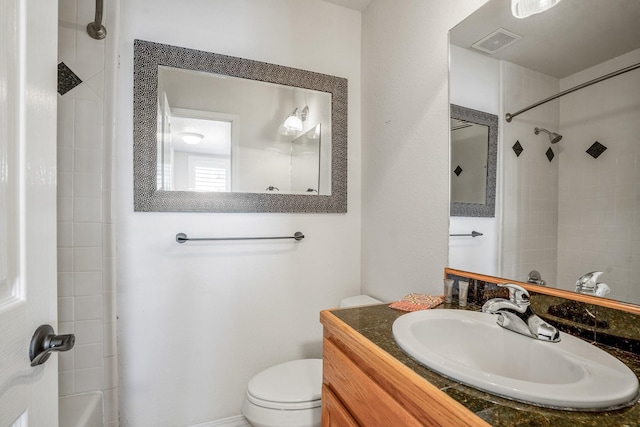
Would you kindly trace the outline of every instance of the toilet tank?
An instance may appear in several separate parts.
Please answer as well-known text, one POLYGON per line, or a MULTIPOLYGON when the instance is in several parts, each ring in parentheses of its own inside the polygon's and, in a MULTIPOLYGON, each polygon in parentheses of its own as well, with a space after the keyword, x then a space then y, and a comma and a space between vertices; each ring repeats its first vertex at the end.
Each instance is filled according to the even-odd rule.
POLYGON ((367 295, 358 295, 343 299, 340 303, 339 308, 346 308, 367 305, 377 304, 381 304, 383 302, 378 300, 367 295))

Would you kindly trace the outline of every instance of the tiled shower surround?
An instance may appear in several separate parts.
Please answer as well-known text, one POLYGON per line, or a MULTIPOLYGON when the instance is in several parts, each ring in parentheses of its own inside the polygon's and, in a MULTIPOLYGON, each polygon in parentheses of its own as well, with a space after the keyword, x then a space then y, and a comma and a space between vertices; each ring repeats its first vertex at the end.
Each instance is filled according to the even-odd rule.
MULTIPOLYGON (((595 270, 605 271, 600 280, 611 285, 611 298, 640 303, 640 70, 635 70, 583 89, 560 100, 560 133, 564 135, 560 149, 558 248, 558 283, 574 283, 582 274, 595 270), (607 149, 589 150, 596 141, 607 149), (586 151, 599 154, 596 159, 586 151)), ((560 91, 584 82, 640 62, 640 48, 619 57, 560 80, 560 91)))
MULTIPOLYGON (((502 195, 503 210, 502 227, 502 264, 499 275, 525 281, 530 270, 538 270, 547 282, 556 283, 558 192, 558 160, 556 146, 552 147, 556 156, 553 161, 549 161, 546 153, 550 146, 549 140, 545 134, 534 135, 534 127, 540 127, 554 131, 558 129, 559 117, 557 103, 551 102, 527 112, 526 120, 519 117, 508 124, 501 118, 502 147, 499 161, 503 162, 502 195)), ((557 79, 509 62, 501 61, 503 113, 512 112, 559 92, 559 84, 557 79)))
MULTIPOLYGON (((636 303, 640 302, 640 137, 640 71, 635 70, 593 85, 526 112, 509 123, 501 121, 503 175, 501 200, 504 205, 501 276, 525 281, 530 270, 538 270, 547 282, 569 290, 581 275, 594 270, 605 272, 600 281, 610 284, 612 291, 608 297, 636 303), (558 144, 551 144, 546 134, 534 135, 535 126, 563 134, 563 138, 558 144)), ((516 111, 551 95, 628 66, 640 61, 639 49, 562 79, 554 78, 508 62, 501 62, 503 113, 516 111)))
MULTIPOLYGON (((95 2, 91 0, 60 0, 59 5, 58 94, 58 299, 59 333, 74 333, 76 337, 75 349, 59 355, 59 395, 63 396, 92 391, 103 391, 106 427, 118 426, 117 395, 117 359, 115 314, 114 255, 112 210, 113 188, 111 183, 113 158, 110 124, 112 114, 109 109, 111 104, 109 60, 110 40, 94 40, 87 35, 85 27, 94 18, 95 2)), ((114 12, 106 1, 105 26, 114 12)))

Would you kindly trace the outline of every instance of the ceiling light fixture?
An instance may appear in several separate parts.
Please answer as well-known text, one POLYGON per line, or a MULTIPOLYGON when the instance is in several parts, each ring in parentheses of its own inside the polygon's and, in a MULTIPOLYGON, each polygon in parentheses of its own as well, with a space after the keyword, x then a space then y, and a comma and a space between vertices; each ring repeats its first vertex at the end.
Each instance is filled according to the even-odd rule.
POLYGON ((525 18, 535 14, 541 13, 551 8, 562 0, 511 0, 511 7, 513 16, 517 18, 525 18))
POLYGON ((190 132, 184 132, 179 134, 183 142, 187 144, 194 145, 198 144, 204 139, 204 135, 198 133, 190 132))

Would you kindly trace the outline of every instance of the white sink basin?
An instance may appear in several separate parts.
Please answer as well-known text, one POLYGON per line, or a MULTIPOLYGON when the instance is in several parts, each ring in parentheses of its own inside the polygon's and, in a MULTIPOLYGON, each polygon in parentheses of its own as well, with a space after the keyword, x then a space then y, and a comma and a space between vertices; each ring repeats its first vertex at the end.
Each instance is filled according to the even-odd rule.
POLYGON ((561 341, 557 343, 543 342, 505 329, 496 324, 496 315, 460 310, 435 309, 410 313, 399 317, 393 324, 393 335, 398 345, 412 357, 429 368, 457 381, 504 397, 538 405, 563 409, 586 410, 615 409, 630 403, 638 395, 638 379, 630 369, 616 358, 596 347, 568 334, 561 333, 561 341))

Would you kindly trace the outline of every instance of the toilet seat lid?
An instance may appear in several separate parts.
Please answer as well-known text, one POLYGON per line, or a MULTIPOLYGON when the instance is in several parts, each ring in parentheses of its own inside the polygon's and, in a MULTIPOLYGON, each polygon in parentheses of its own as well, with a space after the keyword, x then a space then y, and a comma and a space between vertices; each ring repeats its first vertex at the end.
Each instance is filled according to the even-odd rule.
POLYGON ((319 401, 321 397, 322 377, 322 359, 303 359, 288 362, 271 367, 254 376, 249 382, 247 391, 249 396, 261 401, 276 403, 298 403, 319 401))

